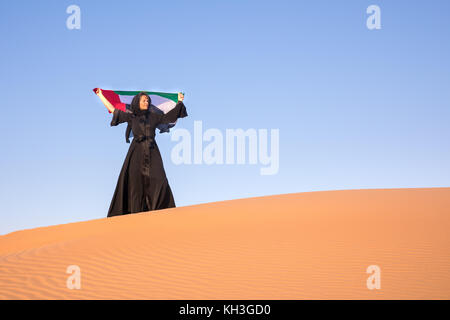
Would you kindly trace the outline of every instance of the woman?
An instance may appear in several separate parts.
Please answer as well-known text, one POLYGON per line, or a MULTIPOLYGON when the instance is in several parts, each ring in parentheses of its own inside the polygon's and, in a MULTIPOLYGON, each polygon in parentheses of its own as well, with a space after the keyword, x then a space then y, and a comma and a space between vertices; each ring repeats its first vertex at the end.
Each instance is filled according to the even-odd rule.
POLYGON ((165 173, 160 152, 155 140, 155 128, 160 124, 174 123, 178 118, 183 118, 188 115, 183 102, 184 97, 183 93, 178 93, 178 102, 174 108, 165 114, 159 114, 150 111, 151 99, 145 92, 141 92, 133 98, 131 105, 131 112, 125 112, 114 107, 103 95, 100 88, 96 93, 109 111, 113 113, 111 127, 127 121, 130 126, 134 137, 124 161, 110 206, 107 217, 153 210, 175 207, 175 201, 165 173))

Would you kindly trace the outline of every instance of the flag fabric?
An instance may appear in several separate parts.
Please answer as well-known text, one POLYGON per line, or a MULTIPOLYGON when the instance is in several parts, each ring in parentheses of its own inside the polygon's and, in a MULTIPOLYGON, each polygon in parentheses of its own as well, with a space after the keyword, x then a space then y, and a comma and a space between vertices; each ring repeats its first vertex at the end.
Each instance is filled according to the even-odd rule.
MULTIPOLYGON (((149 91, 143 91, 143 92, 147 93, 151 99, 151 104, 149 107, 151 112, 167 114, 166 113, 173 109, 178 101, 178 93, 153 92, 149 91)), ((107 90, 101 89, 104 97, 116 108, 123 111, 127 111, 131 112, 130 107, 132 101, 135 95, 139 94, 141 91, 131 91, 111 90, 107 90)), ((165 124, 161 124, 157 127, 160 131, 160 133, 169 132, 171 127, 175 127, 176 121, 173 123, 165 124)), ((94 94, 98 88, 93 88, 94 94)), ((108 110, 109 114, 111 112, 108 110)))

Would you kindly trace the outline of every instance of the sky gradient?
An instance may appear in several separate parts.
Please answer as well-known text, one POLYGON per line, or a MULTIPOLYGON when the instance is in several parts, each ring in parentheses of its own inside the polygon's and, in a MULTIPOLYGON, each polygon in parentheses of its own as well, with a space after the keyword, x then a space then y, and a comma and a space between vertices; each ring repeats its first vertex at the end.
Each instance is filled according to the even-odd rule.
POLYGON ((440 1, 282 1, 39 1, 0 2, 2 115, 0 168, 1 234, 23 229, 106 217, 122 164, 129 146, 125 141, 126 124, 110 127, 111 116, 91 88, 97 87, 116 90, 184 91, 188 117, 179 120, 175 128, 185 128, 193 134, 194 121, 202 121, 203 131, 214 127, 225 134, 225 129, 279 129, 279 172, 274 175, 260 175, 261 165, 174 164, 169 157, 176 141, 171 141, 171 134, 157 134, 156 138, 177 206, 250 197, 311 191, 380 188, 448 187, 450 179, 450 43, 450 1, 440 1), (381 7, 381 30, 368 30, 366 8, 373 3, 381 7), (74 3, 81 8, 81 30, 68 30, 66 8, 74 3))

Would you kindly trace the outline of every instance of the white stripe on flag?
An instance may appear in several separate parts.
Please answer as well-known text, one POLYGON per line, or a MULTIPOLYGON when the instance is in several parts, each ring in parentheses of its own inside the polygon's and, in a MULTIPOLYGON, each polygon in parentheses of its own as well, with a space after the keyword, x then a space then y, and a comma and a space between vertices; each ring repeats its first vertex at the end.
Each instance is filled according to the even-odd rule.
MULTIPOLYGON (((159 109, 166 113, 175 107, 176 103, 172 100, 158 95, 151 95, 150 93, 151 103, 159 109)), ((125 95, 118 95, 121 102, 127 104, 131 104, 134 97, 135 96, 125 95)))

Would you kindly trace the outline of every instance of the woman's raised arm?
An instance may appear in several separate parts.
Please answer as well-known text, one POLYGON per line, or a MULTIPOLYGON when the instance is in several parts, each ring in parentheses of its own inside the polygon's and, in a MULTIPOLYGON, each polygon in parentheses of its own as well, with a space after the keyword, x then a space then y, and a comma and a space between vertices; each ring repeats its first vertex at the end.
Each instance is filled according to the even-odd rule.
POLYGON ((109 111, 111 113, 113 113, 115 109, 113 105, 104 97, 101 89, 99 87, 96 92, 96 93, 99 97, 105 106, 109 111))

